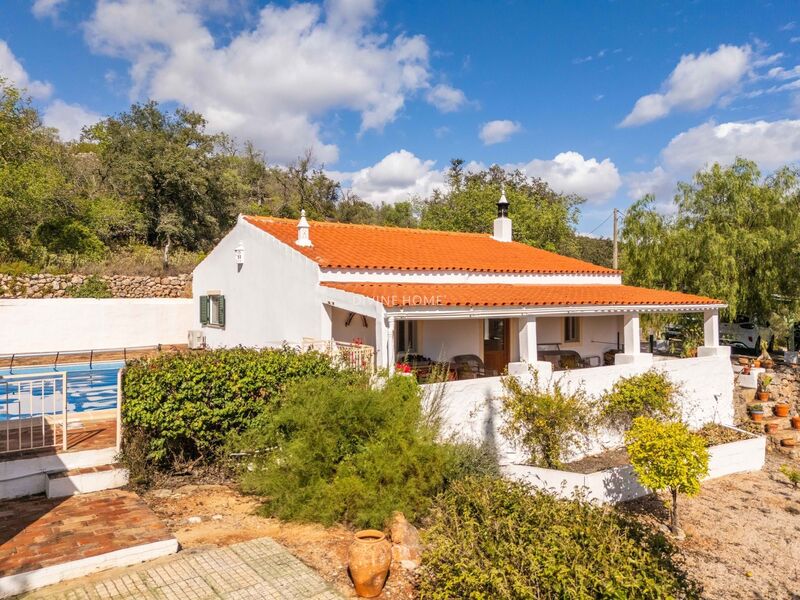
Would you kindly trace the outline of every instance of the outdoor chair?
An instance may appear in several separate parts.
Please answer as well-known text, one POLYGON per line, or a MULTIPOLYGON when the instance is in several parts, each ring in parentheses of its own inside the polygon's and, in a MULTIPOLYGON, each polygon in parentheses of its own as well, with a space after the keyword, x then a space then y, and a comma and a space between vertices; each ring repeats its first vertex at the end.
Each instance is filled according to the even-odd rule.
POLYGON ((491 369, 487 370, 481 358, 473 354, 467 354, 454 356, 451 361, 451 365, 456 369, 457 379, 469 379, 496 376, 497 372, 491 369))

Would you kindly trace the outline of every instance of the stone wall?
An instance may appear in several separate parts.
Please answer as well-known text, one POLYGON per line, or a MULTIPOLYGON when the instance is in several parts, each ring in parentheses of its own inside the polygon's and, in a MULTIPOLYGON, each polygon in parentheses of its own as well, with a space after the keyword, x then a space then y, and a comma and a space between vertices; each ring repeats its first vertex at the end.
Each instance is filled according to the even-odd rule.
MULTIPOLYGON (((768 370, 765 374, 773 378, 769 388, 770 396, 769 407, 778 402, 786 402, 794 407, 790 414, 800 414, 800 365, 783 364, 777 363, 773 368, 768 370)), ((734 397, 735 419, 736 423, 748 422, 747 405, 755 401, 756 389, 739 386, 739 380, 737 376, 736 381, 734 397)))
MULTIPOLYGON (((177 276, 157 277, 119 275, 99 276, 107 284, 114 298, 191 298, 191 274, 182 274, 177 276)), ((79 286, 90 276, 78 274, 65 274, 61 275, 41 274, 16 276, 0 273, 0 298, 51 298, 70 297, 69 288, 79 286)))

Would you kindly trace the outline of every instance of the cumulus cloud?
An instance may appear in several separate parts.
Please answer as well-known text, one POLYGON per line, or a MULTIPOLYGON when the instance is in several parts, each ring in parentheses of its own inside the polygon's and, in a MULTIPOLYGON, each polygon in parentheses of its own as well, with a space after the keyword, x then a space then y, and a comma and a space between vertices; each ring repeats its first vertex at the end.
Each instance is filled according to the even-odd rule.
POLYGON ((32 12, 36 18, 40 19, 46 17, 53 18, 57 17, 66 0, 34 0, 32 7, 32 12))
POLYGON ((83 127, 94 124, 102 119, 101 115, 76 104, 70 104, 66 103, 61 100, 56 100, 44 109, 43 120, 46 125, 57 129, 62 140, 66 141, 79 140, 83 127))
POLYGON ((624 127, 640 125, 665 117, 675 110, 697 110, 709 107, 724 94, 736 87, 751 68, 754 54, 749 45, 740 46, 722 45, 715 51, 684 55, 663 85, 662 92, 650 94, 639 98, 631 111, 620 124, 624 127))
POLYGON ((133 94, 145 93, 156 100, 179 102, 206 115, 213 129, 224 130, 241 139, 252 139, 266 152, 269 159, 280 162, 289 161, 310 147, 323 162, 334 162, 338 156, 337 145, 327 142, 323 133, 324 118, 334 110, 349 110, 360 114, 360 133, 381 129, 396 118, 409 98, 426 92, 427 99, 441 110, 453 110, 465 102, 462 91, 444 85, 430 86, 429 47, 423 36, 402 34, 394 37, 373 32, 377 12, 374 0, 329 0, 322 5, 308 3, 285 6, 269 4, 260 10, 254 23, 223 44, 216 40, 202 20, 208 0, 99 0, 91 20, 86 25, 86 40, 96 52, 129 60, 133 94))
POLYGON ((426 100, 442 112, 451 112, 456 111, 463 107, 467 102, 467 98, 462 90, 443 84, 438 84, 429 90, 426 94, 426 100))
POLYGON ((622 185, 622 179, 615 164, 608 158, 599 161, 595 158, 584 158, 582 154, 574 151, 560 153, 550 160, 534 159, 527 163, 509 166, 518 169, 529 176, 533 176, 543 179, 557 192, 568 194, 576 194, 595 202, 601 202, 613 196, 622 185))
POLYGON ((350 189, 363 199, 374 204, 387 203, 391 204, 418 196, 428 196, 436 189, 444 188, 444 172, 435 168, 435 160, 423 160, 403 148, 389 154, 374 165, 351 173, 332 171, 327 172, 332 177, 343 182, 349 182, 350 189))
POLYGON ((479 137, 485 145, 492 145, 506 141, 514 134, 521 130, 521 126, 519 122, 508 120, 494 120, 483 124, 479 131, 479 137))
POLYGON ((31 79, 22 65, 17 59, 6 42, 0 39, 0 76, 5 78, 16 87, 24 89, 32 98, 43 99, 48 97, 52 94, 53 88, 50 83, 31 79))

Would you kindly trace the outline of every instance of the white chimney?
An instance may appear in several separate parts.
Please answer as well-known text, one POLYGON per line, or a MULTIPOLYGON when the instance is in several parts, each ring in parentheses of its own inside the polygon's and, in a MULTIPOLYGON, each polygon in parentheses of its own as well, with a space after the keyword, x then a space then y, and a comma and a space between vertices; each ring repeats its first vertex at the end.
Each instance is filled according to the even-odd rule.
POLYGON ((508 215, 509 204, 506 198, 503 184, 501 188, 501 197, 497 204, 497 217, 493 223, 493 239, 502 242, 512 242, 512 222, 508 215))
POLYGON ((312 247, 313 245, 309 236, 309 231, 310 227, 306 217, 305 210, 301 210, 301 216, 297 226, 298 232, 298 236, 295 244, 302 247, 312 247))

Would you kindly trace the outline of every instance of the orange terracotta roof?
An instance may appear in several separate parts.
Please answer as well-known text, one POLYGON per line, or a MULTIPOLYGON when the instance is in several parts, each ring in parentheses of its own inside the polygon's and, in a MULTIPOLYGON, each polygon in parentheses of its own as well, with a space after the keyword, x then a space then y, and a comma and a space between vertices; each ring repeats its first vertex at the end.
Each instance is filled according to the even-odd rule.
POLYGON ((314 247, 299 247, 294 243, 297 237, 297 220, 268 217, 244 216, 246 221, 276 238, 325 268, 420 270, 448 270, 484 272, 565 274, 569 273, 614 275, 617 271, 515 242, 505 243, 496 241, 487 234, 462 233, 310 221, 310 238, 314 247))
POLYGON ((673 292, 621 285, 528 285, 506 284, 426 284, 404 283, 344 283, 324 282, 320 285, 368 297, 390 307, 430 305, 451 306, 575 306, 594 305, 598 306, 683 305, 724 305, 721 301, 706 297, 673 292))

